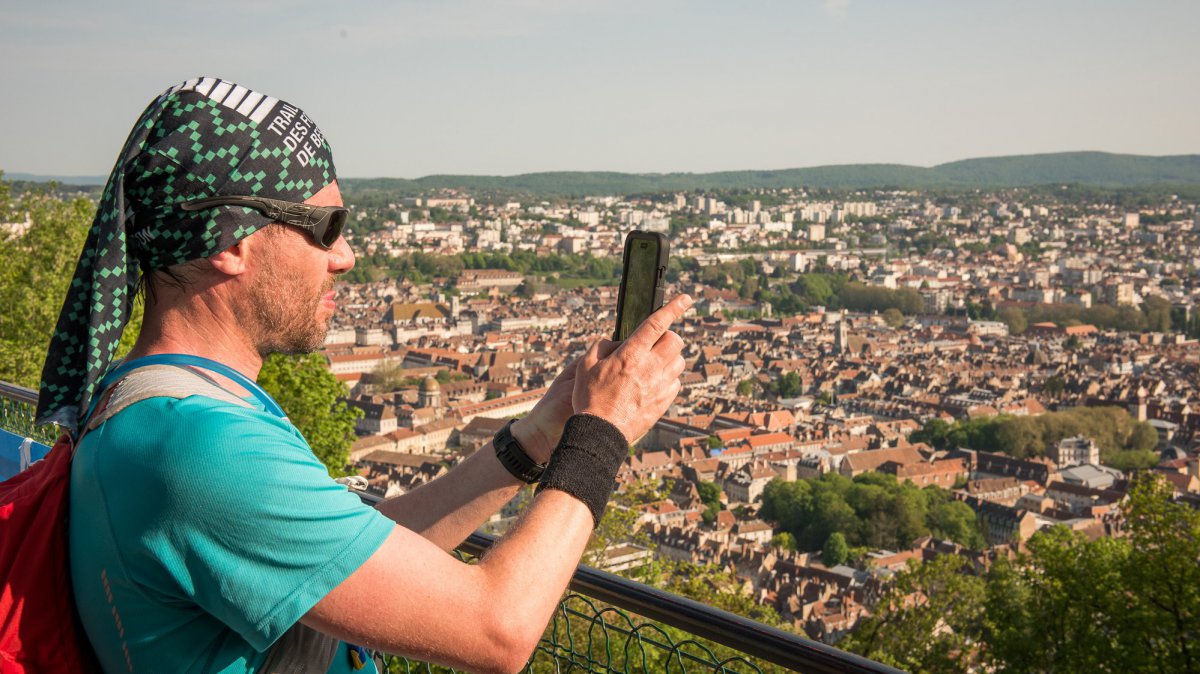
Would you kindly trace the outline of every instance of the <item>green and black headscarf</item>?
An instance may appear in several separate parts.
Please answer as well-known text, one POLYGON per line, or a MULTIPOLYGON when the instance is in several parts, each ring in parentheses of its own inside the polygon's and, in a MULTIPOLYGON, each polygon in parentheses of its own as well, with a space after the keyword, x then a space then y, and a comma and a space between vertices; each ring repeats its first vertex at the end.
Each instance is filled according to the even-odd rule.
POLYGON ((227 248, 269 223, 268 219, 252 209, 229 205, 188 213, 177 206, 182 202, 213 196, 249 195, 303 202, 336 179, 330 147, 316 124, 296 106, 227 81, 207 77, 194 79, 167 90, 150 103, 135 124, 110 175, 61 311, 42 372, 37 420, 75 430, 112 359, 132 309, 140 273, 210 256, 227 248))

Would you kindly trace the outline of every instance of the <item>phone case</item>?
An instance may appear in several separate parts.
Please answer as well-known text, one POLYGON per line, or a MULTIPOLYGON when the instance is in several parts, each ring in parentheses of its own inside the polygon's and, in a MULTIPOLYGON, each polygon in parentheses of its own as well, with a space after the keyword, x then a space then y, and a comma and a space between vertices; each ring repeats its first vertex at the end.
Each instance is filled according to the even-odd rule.
POLYGON ((622 265, 622 277, 618 296, 616 328, 614 328, 613 339, 618 340, 620 336, 620 325, 625 303, 627 273, 632 243, 641 240, 651 240, 658 243, 658 257, 656 268, 654 295, 652 303, 652 312, 663 306, 665 289, 665 274, 667 267, 669 255, 669 243, 667 237, 663 234, 638 230, 634 230, 627 235, 624 245, 622 265))

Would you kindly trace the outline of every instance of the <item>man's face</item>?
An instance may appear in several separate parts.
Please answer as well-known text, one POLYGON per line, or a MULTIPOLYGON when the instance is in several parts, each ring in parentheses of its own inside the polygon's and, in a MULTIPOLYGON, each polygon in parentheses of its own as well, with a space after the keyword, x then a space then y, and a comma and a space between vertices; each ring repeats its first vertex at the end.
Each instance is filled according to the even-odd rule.
MULTIPOLYGON (((313 352, 323 345, 335 307, 332 288, 335 276, 351 269, 354 264, 354 255, 344 238, 340 238, 330 250, 318 247, 306 231, 284 225, 272 225, 252 235, 267 245, 257 245, 258 259, 248 292, 249 312, 254 324, 253 331, 259 353, 264 356, 273 353, 297 354, 313 352)), ((340 192, 335 181, 305 202, 320 206, 343 205, 340 192)))

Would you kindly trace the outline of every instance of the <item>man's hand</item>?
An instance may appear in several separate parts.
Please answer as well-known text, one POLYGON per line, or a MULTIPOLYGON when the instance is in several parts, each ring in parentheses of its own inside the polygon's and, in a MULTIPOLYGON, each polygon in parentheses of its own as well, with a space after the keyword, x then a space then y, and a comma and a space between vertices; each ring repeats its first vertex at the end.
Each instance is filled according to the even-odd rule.
POLYGON ((622 343, 601 339, 591 346, 577 366, 573 395, 574 412, 582 414, 589 414, 605 419, 617 427, 630 442, 637 440, 663 415, 678 393, 685 362, 681 354, 684 341, 669 329, 693 303, 688 295, 681 295, 650 316, 622 343))
POLYGON ((565 423, 573 413, 572 396, 579 359, 569 362, 555 379, 546 393, 530 413, 513 424, 511 432, 520 445, 534 461, 544 464, 548 461, 562 434, 565 423))

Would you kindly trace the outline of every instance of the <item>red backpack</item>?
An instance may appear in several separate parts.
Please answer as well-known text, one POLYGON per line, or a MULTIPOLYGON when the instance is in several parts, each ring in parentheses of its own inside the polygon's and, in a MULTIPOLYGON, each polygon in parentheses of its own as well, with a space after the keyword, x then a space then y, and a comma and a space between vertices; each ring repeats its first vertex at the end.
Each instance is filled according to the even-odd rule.
POLYGON ((68 535, 69 489, 74 443, 69 435, 64 433, 45 457, 0 485, 0 674, 100 672, 100 667, 78 619, 73 597, 67 551, 68 535))

